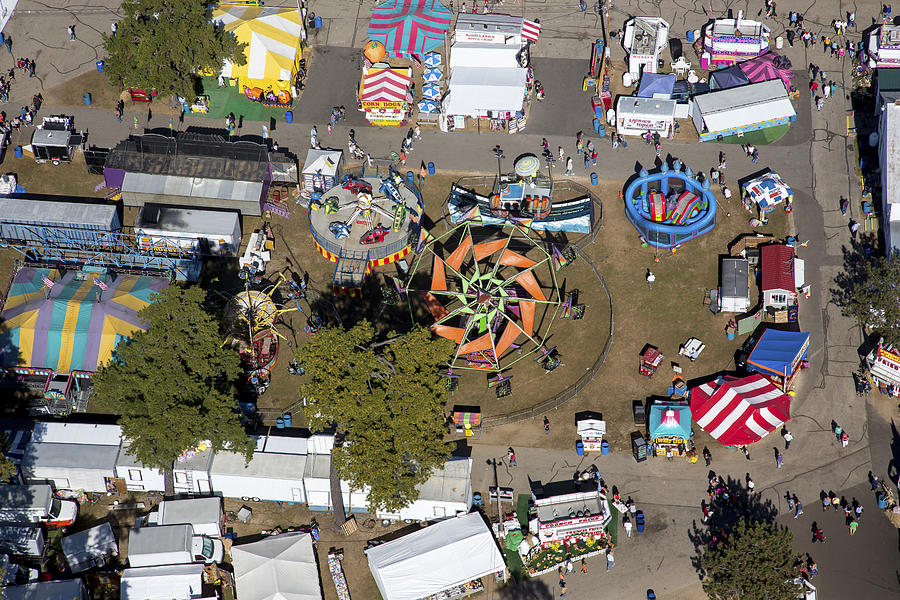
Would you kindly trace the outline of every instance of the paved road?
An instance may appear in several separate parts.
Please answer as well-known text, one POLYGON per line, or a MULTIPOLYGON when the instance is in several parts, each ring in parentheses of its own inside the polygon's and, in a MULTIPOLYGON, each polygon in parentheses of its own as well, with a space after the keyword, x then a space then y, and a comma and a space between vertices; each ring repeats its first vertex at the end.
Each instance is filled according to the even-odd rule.
MULTIPOLYGON (((795 491, 811 509, 820 489, 858 495, 870 468, 884 478, 892 461, 900 461, 900 444, 891 428, 891 418, 897 419, 896 403, 876 395, 864 400, 854 395, 849 375, 858 365, 859 332, 830 301, 829 288, 843 266, 842 251, 850 244, 846 218, 836 209, 839 195, 851 197, 851 216, 858 217, 859 182, 852 178, 855 140, 846 136, 844 119, 850 82, 848 65, 799 44, 783 50, 799 68, 815 61, 843 86, 839 97, 828 101, 823 112, 810 111, 812 99, 803 95, 804 108, 791 133, 777 144, 761 149, 762 165, 777 167, 795 189, 794 229, 810 246, 801 252, 814 293, 801 304, 801 324, 812 333, 811 363, 793 406, 791 428, 796 437, 782 470, 775 470, 770 454, 759 450, 748 464, 741 456, 716 448, 714 469, 737 478, 750 470, 763 496, 781 510, 785 490, 795 491), (830 422, 834 418, 851 434, 850 446, 843 450, 831 441, 830 422)), ((610 589, 620 598, 641 598, 649 584, 663 597, 691 599, 700 591, 690 560, 694 550, 688 538, 704 491, 705 469, 680 463, 653 462, 636 466, 627 455, 610 455, 597 462, 608 480, 634 496, 648 514, 648 533, 620 545, 615 570, 607 576, 597 564, 587 576, 570 580, 570 598, 593 598, 610 589)), ((537 106, 525 135, 426 133, 411 159, 434 161, 442 171, 493 171, 491 148, 499 142, 509 156, 538 149, 541 136, 572 153, 577 129, 591 130, 587 96, 580 93, 580 78, 586 69, 588 44, 599 32, 595 14, 579 14, 577 0, 507 0, 504 11, 541 18, 544 36, 535 48, 537 75, 547 86, 548 100, 537 106)), ((39 77, 31 81, 18 80, 13 92, 12 108, 35 92, 93 68, 101 32, 107 31, 117 9, 115 0, 92 0, 88 5, 69 2, 58 7, 36 0, 22 0, 5 32, 13 36, 15 56, 37 56, 39 77), (77 22, 78 42, 65 41, 65 27, 77 22)), ((315 39, 320 51, 293 126, 280 124, 276 132, 280 145, 304 154, 310 125, 316 123, 322 133, 329 108, 335 104, 351 105, 357 78, 353 56, 363 40, 371 3, 358 0, 311 0, 311 9, 325 18, 325 26, 315 39)), ((817 582, 821 599, 897 597, 898 535, 875 510, 870 496, 866 496, 864 522, 855 539, 843 539, 837 523, 825 522, 830 542, 814 551, 822 574, 817 582)), ((660 15, 670 20, 675 35, 700 26, 710 5, 721 16, 727 7, 754 17, 763 2, 708 0, 613 0, 612 25, 619 28, 628 14, 660 15)), ((572 452, 530 449, 544 443, 539 422, 519 432, 515 444, 521 466, 506 476, 517 488, 527 489, 527 474, 537 479, 567 478, 578 465, 572 452)), ((780 16, 795 7, 806 12, 806 24, 821 32, 846 10, 855 10, 859 23, 868 25, 879 4, 872 1, 802 4, 797 0, 783 0, 777 4, 780 16)), ((321 141, 342 147, 349 126, 355 127, 360 144, 374 155, 384 155, 399 144, 398 131, 366 127, 352 111, 349 122, 321 141)), ((652 164, 655 152, 637 142, 617 153, 600 143, 600 176, 624 180, 638 164, 652 164)), ((74 111, 80 124, 90 130, 92 143, 109 146, 134 130, 115 122, 107 112, 81 108, 74 111)), ((500 429, 475 442, 475 489, 485 490, 493 478, 483 460, 504 455, 511 432, 500 429)), ((695 170, 714 166, 720 147, 714 144, 664 143, 664 150, 687 161, 695 170)), ((552 598, 559 592, 552 577, 509 592, 509 597, 552 598)), ((733 181, 758 169, 729 146, 728 180, 733 181)), ((785 523, 796 530, 798 551, 807 549, 809 520, 785 523)), ((580 409, 591 408, 601 391, 590 389, 576 401, 580 409)), ((766 20, 777 36, 784 32, 784 18, 766 20)), ((186 125, 210 126, 210 120, 187 118, 186 125)), ((622 60, 622 48, 613 45, 613 59, 622 60)), ((266 5, 292 5, 295 0, 276 0, 266 5)), ((257 133, 258 124, 246 124, 245 131, 257 133)), ((0 51, 0 68, 11 58, 0 51)))

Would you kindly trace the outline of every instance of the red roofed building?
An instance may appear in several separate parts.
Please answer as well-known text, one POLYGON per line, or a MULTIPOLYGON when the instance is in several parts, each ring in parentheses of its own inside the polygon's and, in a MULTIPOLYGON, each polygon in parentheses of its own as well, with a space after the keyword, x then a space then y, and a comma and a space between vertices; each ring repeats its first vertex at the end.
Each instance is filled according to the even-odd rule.
POLYGON ((763 309, 770 308, 783 309, 797 304, 797 298, 794 262, 794 249, 790 246, 773 244, 760 247, 760 261, 762 276, 763 309))

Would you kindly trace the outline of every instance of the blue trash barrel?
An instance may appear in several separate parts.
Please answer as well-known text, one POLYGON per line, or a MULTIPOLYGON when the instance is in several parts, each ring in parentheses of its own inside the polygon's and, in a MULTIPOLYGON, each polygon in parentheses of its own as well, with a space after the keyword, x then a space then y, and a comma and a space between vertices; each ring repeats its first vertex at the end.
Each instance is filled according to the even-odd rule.
POLYGON ((726 339, 730 341, 735 339, 735 334, 733 330, 730 329, 726 331, 726 339))
POLYGON ((865 170, 868 165, 868 158, 864 156, 859 158, 859 167, 861 170, 865 170))
POLYGON ((643 512, 639 510, 635 515, 635 523, 637 532, 643 532, 645 527, 645 518, 643 512))
POLYGON ((601 454, 604 455, 608 455, 610 451, 610 445, 608 441, 604 439, 601 443, 601 454))
POLYGON ((96 64, 96 68, 99 74, 104 72, 104 62, 103 60, 99 60, 94 64, 96 64))
POLYGON ((429 162, 427 166, 429 175, 434 175, 436 171, 435 166, 433 162, 429 162))
POLYGON ((285 116, 285 122, 288 123, 292 123, 293 121, 293 115, 292 111, 288 110, 290 111, 286 111, 285 116))
POLYGON ((595 117, 592 122, 593 131, 598 132, 601 125, 601 121, 600 118, 595 117))
POLYGON ((600 138, 606 138, 605 125, 601 124, 596 129, 597 133, 600 138))
POLYGON ((882 510, 886 509, 886 499, 884 494, 880 492, 876 495, 877 505, 880 510, 882 510))
POLYGON ((693 43, 694 41, 694 30, 688 30, 686 33, 686 39, 688 43, 693 43))
MULTIPOLYGON (((648 590, 647 593, 647 600, 656 600, 656 596, 654 591, 652 590, 648 590)), ((691 33, 693 32, 688 32, 691 33)))
POLYGON ((22 146, 15 146, 14 151, 14 156, 17 158, 22 158, 23 155, 23 151, 22 146))
POLYGON ((598 185, 598 176, 596 172, 592 172, 590 177, 592 185, 598 185))
POLYGON ((0 45, 6 44, 5 43, 5 36, 1 31, 0 33, 0 45))
POLYGON ((285 427, 284 419, 282 417, 278 417, 276 420, 276 428, 279 429, 284 429, 285 427))
POLYGON ((321 17, 320 16, 316 16, 314 20, 316 30, 322 28, 323 22, 321 17))
POLYGON ((283 414, 283 418, 282 416, 285 426, 286 427, 290 427, 292 423, 292 414, 288 412, 283 414))
POLYGON ((406 175, 406 179, 409 185, 415 185, 415 176, 413 172, 414 171, 407 171, 406 175))
POLYGON ((584 455, 584 446, 583 441, 579 440, 576 443, 576 453, 579 457, 584 455))
POLYGON ((84 93, 83 96, 83 100, 84 104, 88 106, 91 105, 92 100, 91 95, 90 93, 84 93))

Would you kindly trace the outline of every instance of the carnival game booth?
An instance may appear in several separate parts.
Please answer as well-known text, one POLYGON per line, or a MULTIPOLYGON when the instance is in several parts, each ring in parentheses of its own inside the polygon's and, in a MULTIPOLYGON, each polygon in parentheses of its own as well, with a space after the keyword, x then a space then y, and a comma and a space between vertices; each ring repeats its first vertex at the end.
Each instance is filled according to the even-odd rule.
POLYGON ((792 190, 776 172, 772 171, 745 182, 741 186, 742 201, 746 204, 755 204, 760 212, 764 214, 774 211, 779 203, 785 202, 785 212, 790 212, 793 195, 792 190))
POLYGON ((135 233, 142 248, 164 249, 168 252, 175 254, 199 252, 204 255, 225 256, 235 257, 241 245, 240 213, 234 212, 206 210, 196 208, 176 207, 148 203, 141 207, 135 220, 135 233))
POLYGON ((722 444, 728 446, 739 446, 757 442, 789 420, 791 397, 780 390, 761 375, 755 374, 745 377, 724 376, 690 389, 690 408, 692 416, 699 426, 722 444))
POLYGON ((332 188, 337 184, 341 173, 343 152, 339 150, 319 149, 309 149, 302 170, 302 188, 301 196, 308 200, 312 198, 313 194, 320 194, 332 188))
POLYGON ((519 48, 523 47, 529 42, 537 41, 540 30, 540 24, 534 21, 529 21, 521 17, 502 14, 471 14, 460 12, 457 17, 452 36, 453 45, 465 43, 503 45, 519 48))
POLYGON ((600 491, 597 479, 583 480, 576 481, 562 481, 543 484, 532 482, 532 494, 535 500, 536 520, 529 525, 529 529, 537 534, 541 547, 548 547, 553 543, 565 544, 588 538, 602 538, 605 534, 605 529, 612 518, 607 497, 600 491))
POLYGON ((895 396, 900 394, 900 350, 881 338, 876 346, 866 356, 865 360, 869 374, 881 393, 887 393, 895 396))
POLYGON ((405 124, 410 114, 410 106, 413 102, 412 83, 412 68, 378 68, 374 67, 364 68, 358 93, 358 109, 365 113, 366 120, 373 125, 398 127, 405 124))
POLYGON ((900 67, 900 26, 884 24, 873 29, 869 34, 866 50, 868 57, 868 64, 870 68, 895 68, 900 67))
POLYGON ((682 167, 681 161, 676 159, 673 164, 674 169, 670 169, 667 162, 663 162, 659 171, 651 174, 645 168, 627 187, 624 194, 626 215, 640 235, 643 242, 658 248, 674 249, 686 242, 712 231, 716 223, 716 200, 710 189, 709 179, 698 181, 690 167, 682 167))
POLYGON ((631 96, 618 98, 616 113, 616 132, 621 135, 638 136, 645 135, 648 131, 656 133, 665 138, 674 132, 676 107, 676 101, 669 99, 647 98, 631 96))
POLYGON ((797 114, 789 98, 783 82, 779 79, 713 91, 694 97, 690 113, 701 142, 715 140, 730 136, 768 128, 793 122, 797 119, 797 114))
POLYGON ((746 362, 746 369, 751 372, 759 373, 784 393, 791 388, 794 379, 801 368, 808 368, 807 356, 810 342, 810 334, 804 332, 784 331, 768 327, 763 333, 752 350, 746 362))
POLYGON ((438 0, 385 0, 374 7, 367 32, 368 38, 383 45, 388 57, 405 58, 423 55, 442 46, 453 16, 450 10, 438 0))
POLYGON ((452 70, 449 82, 449 93, 443 102, 443 114, 448 117, 441 122, 442 129, 449 129, 451 119, 453 129, 465 128, 467 118, 477 119, 482 118, 501 123, 512 133, 525 125, 525 103, 527 92, 528 70, 517 66, 511 67, 464 67, 460 66, 452 70))
POLYGON ((743 11, 738 11, 738 19, 717 19, 706 26, 703 36, 701 60, 700 65, 704 70, 721 66, 726 66, 756 57, 768 51, 771 31, 767 26, 759 22, 743 18, 743 11))
POLYGON ((691 441, 693 434, 691 427, 691 410, 686 401, 655 401, 650 405, 648 423, 648 432, 654 455, 658 457, 685 457, 691 448, 691 441))
POLYGON ((298 92, 298 64, 302 58, 301 39, 305 33, 302 16, 297 8, 282 8, 255 6, 231 6, 225 5, 213 7, 212 21, 235 36, 236 40, 247 45, 245 51, 246 64, 240 66, 226 59, 220 74, 238 88, 247 98, 271 106, 290 107, 298 92))
POLYGON ((771 52, 767 52, 758 57, 738 63, 736 66, 746 75, 750 82, 755 83, 772 80, 779 79, 783 82, 786 90, 790 91, 791 80, 793 79, 794 75, 791 62, 787 57, 771 52))
POLYGON ((9 374, 29 381, 29 386, 42 393, 48 405, 64 411, 84 409, 90 390, 89 378, 101 366, 110 361, 117 345, 147 327, 137 313, 151 303, 154 295, 168 285, 168 279, 119 273, 91 273, 31 267, 24 267, 13 276, 0 317, 0 333, 5 345, 0 364, 9 374))
POLYGON ((657 73, 661 53, 668 44, 669 22, 657 17, 635 17, 626 22, 623 37, 623 45, 628 57, 628 72, 632 81, 636 81, 643 73, 657 73))
POLYGON ((778 311, 786 309, 794 313, 792 320, 797 321, 796 311, 798 303, 796 261, 793 247, 781 244, 769 244, 761 247, 760 252, 761 284, 763 310, 778 311))
POLYGON ((491 529, 480 512, 474 512, 466 515, 444 520, 399 538, 365 549, 370 568, 383 600, 417 600, 435 598, 446 600, 466 597, 485 588, 480 578, 498 573, 505 580, 507 571, 503 556, 491 529))

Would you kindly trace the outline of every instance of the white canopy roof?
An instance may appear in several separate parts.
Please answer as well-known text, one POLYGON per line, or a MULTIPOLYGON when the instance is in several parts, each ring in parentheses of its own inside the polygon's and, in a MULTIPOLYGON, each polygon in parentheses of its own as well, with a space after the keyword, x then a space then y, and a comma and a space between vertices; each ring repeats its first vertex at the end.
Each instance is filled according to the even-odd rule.
POLYGON ((776 79, 712 92, 695 96, 694 101, 709 132, 723 131, 777 119, 793 117, 796 113, 781 80, 776 79))
POLYGON ((451 46, 449 68, 454 69, 458 67, 477 67, 510 68, 520 67, 517 56, 522 47, 516 46, 509 46, 501 44, 469 42, 457 42, 451 46))
POLYGON ((124 569, 121 580, 121 600, 193 600, 202 598, 202 580, 204 565, 201 563, 124 569))
POLYGON ((234 569, 236 590, 240 600, 322 600, 319 573, 310 535, 296 532, 271 536, 257 542, 232 547, 231 552, 234 569))
POLYGON ((334 176, 337 172, 342 156, 342 150, 309 149, 303 168, 302 174, 320 174, 324 176, 334 176))
POLYGON ((480 513, 470 513, 463 516, 445 520, 397 539, 366 550, 371 571, 384 600, 414 600, 428 596, 453 586, 505 569, 505 563, 494 536, 480 513))
POLYGON ((449 115, 474 115, 480 111, 516 112, 522 110, 524 98, 526 78, 526 68, 456 67, 452 72, 449 86, 451 90, 445 113, 449 115))

